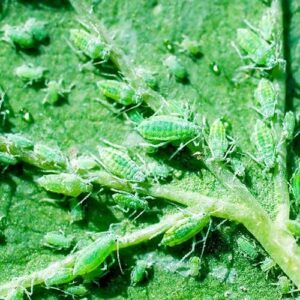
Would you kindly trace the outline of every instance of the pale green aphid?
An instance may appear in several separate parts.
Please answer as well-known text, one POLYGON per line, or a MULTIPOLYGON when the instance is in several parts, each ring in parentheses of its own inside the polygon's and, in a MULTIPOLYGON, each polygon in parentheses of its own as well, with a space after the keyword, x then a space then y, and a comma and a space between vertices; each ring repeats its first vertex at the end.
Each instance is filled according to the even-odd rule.
POLYGON ((87 295, 89 291, 88 290, 83 284, 79 284, 81 285, 73 285, 65 288, 64 290, 65 294, 70 295, 74 297, 74 296, 79 297, 87 295))
POLYGON ((144 199, 136 195, 124 193, 115 193, 117 194, 113 194, 112 197, 115 203, 125 209, 142 210, 149 210, 149 206, 147 201, 144 199))
POLYGON ((195 277, 199 276, 201 265, 201 261, 200 257, 196 256, 194 256, 189 259, 189 267, 190 267, 189 271, 189 275, 193 277, 195 277))
POLYGON ((33 150, 34 146, 33 142, 24 136, 20 134, 6 134, 5 137, 7 138, 8 142, 12 144, 13 147, 18 149, 19 150, 33 150))
POLYGON ((97 82, 97 86, 102 94, 106 97, 110 99, 115 101, 117 103, 125 106, 138 104, 142 102, 142 98, 140 94, 136 91, 129 85, 126 83, 114 80, 103 80, 97 82))
POLYGON ((68 283, 74 280, 76 276, 73 275, 73 269, 71 268, 65 267, 67 268, 61 268, 50 274, 47 274, 44 280, 46 286, 52 286, 59 285, 63 284, 68 283))
POLYGON ((273 259, 269 258, 271 257, 266 257, 262 262, 260 266, 260 267, 262 271, 267 273, 271 270, 276 266, 276 264, 273 259))
POLYGON ((277 284, 279 288, 281 293, 284 294, 290 293, 289 292, 292 285, 291 282, 288 278, 289 277, 283 276, 279 276, 278 278, 278 282, 277 284))
POLYGON ((72 44, 72 45, 75 49, 77 51, 81 54, 92 60, 107 61, 109 60, 110 54, 110 50, 107 44, 104 43, 99 36, 92 34, 82 29, 71 29, 70 32, 70 40, 72 44))
POLYGON ((288 220, 287 223, 287 227, 290 232, 294 235, 296 236, 300 236, 300 222, 297 220, 288 220))
POLYGON ((128 154, 122 151, 110 147, 104 146, 100 146, 102 147, 98 147, 99 161, 104 168, 109 172, 118 177, 132 182, 143 182, 146 180, 146 176, 140 167, 130 158, 128 154))
POLYGON ((26 30, 31 33, 34 38, 36 42, 42 42, 49 37, 48 32, 46 26, 47 23, 42 21, 36 20, 35 18, 31 18, 26 21, 25 26, 26 30))
POLYGON ((136 68, 135 71, 136 75, 144 81, 148 87, 154 90, 156 90, 158 87, 158 82, 157 78, 154 73, 151 72, 143 68, 136 68))
POLYGON ((266 119, 272 118, 274 116, 277 103, 277 99, 278 97, 277 93, 273 84, 270 80, 264 78, 260 80, 254 95, 260 106, 259 110, 258 110, 261 115, 266 119))
POLYGON ((182 64, 177 57, 173 55, 169 55, 165 60, 164 63, 167 68, 168 66, 169 72, 170 70, 171 75, 173 75, 177 81, 184 81, 188 78, 188 74, 186 69, 182 64))
POLYGON ((23 291, 20 289, 14 289, 10 291, 9 292, 6 297, 5 300, 21 300, 25 299, 23 297, 23 291))
POLYGON ((210 130, 208 138, 208 144, 212 157, 213 160, 222 160, 226 157, 226 153, 229 145, 226 134, 226 129, 223 123, 220 119, 216 119, 210 127, 210 130))
POLYGON ((242 236, 237 239, 237 244, 240 251, 243 255, 253 260, 255 260, 258 256, 259 254, 256 248, 255 244, 254 244, 247 239, 246 237, 242 236))
POLYGON ((230 159, 230 164, 233 170, 234 174, 235 175, 239 177, 244 177, 246 169, 244 165, 241 161, 240 159, 234 157, 230 159))
POLYGON ((72 84, 69 88, 65 88, 62 79, 61 79, 57 81, 56 80, 52 80, 46 83, 46 87, 47 88, 43 89, 46 93, 45 97, 44 97, 43 101, 44 105, 46 103, 53 105, 57 103, 60 99, 62 99, 66 98, 67 94, 69 94, 70 93, 73 86, 72 84))
POLYGON ((67 163, 66 159, 60 151, 60 150, 53 148, 54 147, 51 148, 43 144, 36 144, 34 147, 34 153, 40 162, 40 167, 43 168, 48 169, 55 168, 55 169, 59 168, 63 169, 65 168, 67 163))
POLYGON ((209 215, 203 214, 196 214, 198 215, 193 215, 189 217, 185 218, 172 227, 166 231, 161 242, 161 245, 166 246, 172 247, 180 244, 188 240, 193 237, 198 233, 209 223, 210 219, 209 215))
POLYGON ((18 161, 15 156, 12 155, 8 153, 4 152, 0 152, 0 164, 7 165, 15 165, 18 161))
POLYGON ((98 167, 98 165, 96 161, 93 157, 84 155, 82 155, 71 160, 71 162, 70 162, 74 172, 80 174, 85 174, 91 170, 92 170, 98 167))
POLYGON ((181 43, 180 44, 181 51, 186 53, 190 56, 196 58, 200 57, 202 55, 200 43, 198 41, 192 40, 187 36, 184 36, 184 37, 181 43))
POLYGON ((133 268, 131 272, 130 279, 131 277, 131 285, 135 286, 136 285, 144 280, 147 275, 147 270, 150 266, 150 264, 144 260, 138 260, 136 264, 133 268))
POLYGON ((291 111, 290 111, 286 113, 283 122, 283 130, 282 135, 283 133, 283 138, 287 141, 292 141, 294 137, 294 132, 296 125, 296 121, 295 114, 291 111))
POLYGON ((263 162, 266 167, 267 170, 271 169, 274 167, 276 160, 276 150, 274 138, 271 129, 263 122, 259 120, 258 119, 255 125, 253 139, 254 139, 254 143, 256 147, 258 155, 258 161, 263 162))
POLYGON ((86 274, 94 270, 100 266, 105 260, 116 248, 116 237, 111 234, 106 234, 98 239, 87 247, 80 251, 77 256, 74 264, 73 273, 75 276, 82 275, 86 274))
POLYGON ((181 142, 190 140, 200 135, 200 128, 194 123, 175 116, 163 115, 159 116, 153 116, 149 118, 145 119, 137 126, 137 130, 142 137, 150 141, 157 142, 173 142, 177 141, 181 142))
POLYGON ((57 174, 53 174, 45 175, 37 179, 37 183, 42 187, 48 191, 61 194, 68 196, 76 197, 83 193, 88 193, 92 191, 92 185, 77 175, 68 173, 61 173, 57 174))
POLYGON ((276 15, 277 11, 277 8, 273 5, 270 7, 265 9, 265 11, 259 23, 259 32, 262 37, 267 41, 270 41, 274 40, 275 36, 276 21, 278 20, 276 15))
POLYGON ((71 199, 70 200, 70 215, 71 223, 78 222, 83 220, 85 215, 84 210, 81 203, 80 202, 77 198, 73 198, 71 199))
POLYGON ((156 161, 154 161, 152 162, 147 164, 147 168, 149 172, 149 176, 153 177, 156 181, 163 181, 172 176, 174 170, 172 168, 165 164, 160 163, 156 161))
POLYGON ((15 75, 23 81, 27 83, 25 84, 31 85, 34 83, 36 83, 42 81, 44 78, 44 74, 45 76, 46 69, 40 66, 34 66, 30 64, 25 64, 20 66, 15 69, 15 75))
POLYGON ((65 236, 62 232, 48 232, 43 238, 43 242, 42 240, 43 245, 47 247, 52 248, 59 250, 63 250, 68 249, 72 246, 73 242, 73 237, 69 236, 65 236))

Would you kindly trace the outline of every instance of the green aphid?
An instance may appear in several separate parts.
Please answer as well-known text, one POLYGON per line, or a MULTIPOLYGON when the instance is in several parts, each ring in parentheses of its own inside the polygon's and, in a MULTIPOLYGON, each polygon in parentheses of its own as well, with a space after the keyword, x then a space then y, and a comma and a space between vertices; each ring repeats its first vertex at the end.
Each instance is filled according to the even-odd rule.
POLYGON ((271 270, 276 266, 276 264, 273 259, 269 258, 271 257, 266 257, 262 262, 260 266, 261 270, 266 273, 267 273, 271 270))
POLYGON ((258 110, 265 119, 268 119, 273 117, 274 116, 277 103, 277 97, 278 97, 277 93, 273 84, 270 80, 264 78, 260 80, 254 95, 260 106, 259 110, 258 110))
POLYGON ((154 90, 156 90, 158 87, 158 82, 157 78, 154 73, 151 72, 143 68, 136 68, 135 71, 136 75, 142 80, 143 80, 148 87, 154 90))
POLYGON ((10 291, 9 292, 6 297, 5 300, 21 300, 25 299, 23 297, 23 291, 21 289, 15 288, 17 289, 14 289, 10 291))
POLYGON ((18 161, 15 156, 12 155, 8 153, 4 152, 0 152, 0 164, 5 165, 13 165, 17 164, 18 161))
POLYGON ((64 290, 65 294, 70 295, 74 297, 79 297, 87 295, 89 292, 89 290, 82 284, 78 285, 73 285, 65 288, 64 290))
POLYGON ((138 124, 140 123, 144 120, 144 116, 142 112, 137 108, 135 109, 131 109, 126 112, 127 115, 131 122, 136 123, 134 124, 138 124))
POLYGON ((39 167, 47 169, 56 168, 63 169, 65 168, 67 164, 66 159, 59 149, 51 148, 43 144, 36 144, 34 147, 34 153, 39 162, 39 167))
POLYGON ((291 111, 290 111, 286 113, 283 122, 283 138, 287 141, 292 141, 294 137, 294 133, 296 125, 296 121, 295 114, 291 111))
POLYGON ((259 254, 256 248, 255 244, 251 243, 246 237, 242 236, 237 239, 237 243, 239 251, 245 256, 253 260, 255 260, 258 256, 259 254))
POLYGON ((122 151, 115 149, 111 147, 102 146, 98 147, 99 157, 101 165, 109 172, 118 177, 132 182, 144 182, 146 179, 146 175, 138 165, 130 158, 128 154, 122 151))
POLYGON ((3 26, 2 30, 4 33, 4 35, 2 39, 3 40, 9 43, 13 46, 17 46, 22 49, 32 49, 36 47, 36 41, 33 36, 31 32, 29 32, 23 24, 22 28, 21 26, 13 26, 6 24, 7 25, 3 26))
POLYGON ((116 193, 117 194, 113 194, 112 197, 115 203, 125 209, 140 210, 149 210, 149 206, 148 202, 144 199, 132 194, 116 193))
POLYGON ((254 143, 256 147, 258 155, 257 159, 259 160, 257 161, 263 162, 266 167, 267 171, 268 170, 272 169, 275 165, 276 159, 276 150, 274 138, 271 129, 263 122, 259 120, 258 119, 255 125, 253 139, 254 139, 254 143))
POLYGON ((102 41, 100 37, 92 34, 84 30, 80 29, 71 29, 70 32, 70 40, 75 50, 82 54, 88 58, 93 60, 108 61, 110 56, 110 51, 108 45, 102 41))
POLYGON ((244 177, 245 175, 245 171, 246 169, 244 165, 241 161, 240 159, 234 157, 230 159, 230 164, 233 170, 234 174, 235 175, 239 177, 244 177))
POLYGON ((71 165, 75 173, 81 174, 85 174, 89 172, 89 171, 97 168, 98 166, 97 162, 96 161, 93 157, 83 155, 71 160, 71 165))
POLYGON ((197 125, 192 122, 183 119, 178 117, 165 115, 158 116, 153 116, 149 118, 145 119, 137 126, 137 130, 142 137, 150 141, 159 142, 173 142, 177 141, 181 142, 183 141, 187 141, 196 137, 199 135, 200 129, 197 125))
POLYGON ((279 276, 278 278, 278 282, 277 284, 279 289, 282 294, 286 294, 290 292, 290 288, 292 287, 291 281, 287 278, 289 277, 283 276, 279 276))
POLYGON ((131 86, 123 82, 112 80, 103 80, 97 82, 97 86, 100 90, 101 93, 106 97, 110 99, 115 101, 117 103, 126 106, 131 105, 135 105, 141 103, 142 101, 141 95, 134 90, 131 86))
POLYGON ((37 183, 42 187, 48 191, 61 194, 68 196, 76 197, 83 193, 88 193, 92 191, 92 185, 77 175, 68 173, 61 173, 57 174, 53 174, 45 175, 37 179, 37 183))
POLYGON ((46 24, 46 22, 41 21, 34 19, 36 18, 31 18, 26 21, 25 26, 26 30, 31 33, 34 39, 37 43, 40 43, 49 37, 46 24))
POLYGON ((223 123, 220 119, 216 119, 210 127, 210 130, 208 138, 208 145, 211 152, 212 158, 214 160, 222 160, 225 158, 229 143, 227 139, 226 133, 226 129, 223 123))
POLYGON ((298 168, 297 168, 292 177, 291 182, 292 188, 292 192, 296 201, 297 205, 299 204, 300 198, 300 169, 298 168))
POLYGON ((181 51, 187 53, 189 56, 197 58, 201 56, 202 54, 200 43, 198 41, 192 40, 188 37, 186 35, 180 44, 181 51))
POLYGON ((66 236, 61 232, 48 232, 43 238, 43 245, 47 247, 59 250, 65 250, 71 248, 71 247, 73 244, 73 237, 67 236, 66 236))
POLYGON ((173 168, 165 164, 160 163, 156 161, 154 161, 152 162, 147 164, 147 168, 149 171, 149 176, 153 177, 155 180, 160 181, 164 181, 166 180, 173 175, 173 168))
POLYGON ((12 147, 18 149, 19 151, 22 150, 33 150, 34 146, 33 142, 24 136, 20 134, 6 134, 5 136, 12 147))
POLYGON ((161 242, 161 245, 166 246, 172 247, 181 244, 186 241, 193 237, 198 233, 209 223, 210 219, 209 215, 203 214, 199 214, 189 217, 185 218, 172 227, 166 231, 161 242))
POLYGON ((111 234, 106 234, 98 239, 94 242, 79 252, 76 258, 73 270, 73 274, 76 276, 80 275, 84 275, 94 270, 100 266, 105 260, 116 248, 116 237, 111 234))
POLYGON ((40 66, 34 66, 30 64, 23 64, 15 69, 15 75, 23 81, 26 82, 27 85, 31 85, 34 83, 40 82, 44 80, 44 76, 46 71, 46 69, 40 66))
POLYGON ((278 19, 277 16, 278 12, 279 13, 275 3, 277 1, 273 1, 275 5, 273 5, 270 7, 265 9, 264 13, 261 18, 259 24, 259 33, 266 41, 270 41, 274 40, 275 36, 275 30, 277 26, 276 23, 278 19))
POLYGON ((71 91, 72 85, 68 88, 65 88, 62 79, 61 79, 57 81, 56 80, 52 80, 46 83, 46 88, 43 90, 47 93, 46 94, 44 98, 43 101, 44 105, 46 103, 53 105, 59 102, 59 100, 66 98, 67 96, 71 91))
POLYGON ((193 277, 198 277, 200 273, 201 264, 201 260, 198 256, 194 256, 189 259, 189 275, 193 277))
POLYGON ((71 199, 70 200, 70 213, 71 223, 78 222, 83 220, 85 215, 84 210, 81 203, 80 202, 77 198, 73 198, 71 199))
POLYGON ((188 76, 188 73, 186 69, 175 55, 171 55, 167 57, 164 62, 165 66, 169 69, 170 73, 174 76, 177 81, 182 81, 180 82, 187 80, 188 76))
POLYGON ((294 235, 298 237, 300 237, 300 222, 297 220, 288 220, 287 223, 287 227, 290 232, 294 235))
POLYGON ((73 275, 73 269, 68 267, 63 267, 50 274, 47 274, 44 280, 46 286, 54 286, 63 284, 68 283, 74 280, 76 276, 73 275))
POLYGON ((150 266, 150 264, 144 260, 139 260, 134 267, 131 272, 130 277, 131 281, 131 285, 135 286, 136 285, 144 280, 147 275, 147 270, 150 266))
POLYGON ((245 58, 249 58, 255 65, 264 67, 268 69, 272 69, 280 60, 277 56, 276 49, 274 45, 270 44, 261 37, 256 33, 249 29, 241 28, 237 30, 237 40, 238 44, 247 55, 245 58))

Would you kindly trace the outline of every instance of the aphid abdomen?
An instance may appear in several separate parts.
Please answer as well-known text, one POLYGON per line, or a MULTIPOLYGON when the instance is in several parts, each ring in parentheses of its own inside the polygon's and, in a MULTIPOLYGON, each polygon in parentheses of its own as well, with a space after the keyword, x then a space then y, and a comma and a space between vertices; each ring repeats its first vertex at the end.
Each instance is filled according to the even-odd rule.
POLYGON ((275 145, 273 136, 271 130, 262 121, 258 120, 255 127, 254 140, 259 156, 259 160, 263 161, 267 168, 269 169, 273 167, 274 167, 275 161, 276 160, 275 153, 275 145))
POLYGON ((108 255, 110 255, 112 251, 116 248, 116 239, 113 235, 109 234, 100 238, 91 244, 86 248, 78 254, 77 258, 76 258, 73 270, 73 275, 77 276, 79 275, 83 275, 90 272, 94 270, 102 264, 108 255))
POLYGON ((262 115, 266 118, 270 118, 274 116, 275 112, 275 109, 277 101, 276 96, 276 92, 272 82, 266 79, 261 79, 255 92, 255 96, 260 105, 260 111, 262 115))
POLYGON ((127 208, 135 210, 142 209, 142 210, 146 210, 149 208, 148 203, 147 201, 134 195, 130 194, 125 194, 117 193, 119 194, 115 194, 112 196, 115 203, 125 208, 127 208))
POLYGON ((71 268, 62 268, 56 271, 51 274, 47 274, 44 281, 47 287, 48 286, 52 286, 64 284, 72 281, 75 277, 73 274, 73 269, 71 268))
POLYGON ((138 132, 146 139, 153 141, 183 141, 191 139, 198 135, 198 130, 197 126, 193 123, 176 117, 170 116, 156 116, 148 118, 142 121, 137 128, 138 132))
POLYGON ((208 138, 208 143, 213 159, 222 160, 224 159, 229 144, 226 135, 226 131, 225 127, 223 123, 220 119, 216 119, 213 123, 210 128, 210 132, 208 138))

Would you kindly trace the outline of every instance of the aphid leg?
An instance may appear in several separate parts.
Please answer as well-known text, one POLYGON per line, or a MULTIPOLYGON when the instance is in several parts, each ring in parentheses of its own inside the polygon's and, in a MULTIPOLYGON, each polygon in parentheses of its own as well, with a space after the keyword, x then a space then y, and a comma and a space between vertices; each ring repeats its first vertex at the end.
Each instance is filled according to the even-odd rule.
POLYGON ((184 255, 180 261, 180 263, 182 262, 192 254, 195 250, 196 243, 196 239, 197 238, 193 237, 192 245, 191 249, 188 253, 184 255))
POLYGON ((116 149, 122 150, 123 151, 127 151, 127 148, 123 146, 115 144, 103 138, 100 138, 100 141, 107 145, 112 147, 116 149))
POLYGON ((116 115, 120 114, 120 110, 114 107, 116 106, 113 104, 111 104, 106 101, 99 98, 97 98, 95 99, 94 100, 100 103, 106 108, 112 112, 112 113, 116 115))
POLYGON ((141 216, 144 214, 145 210, 141 211, 136 217, 134 217, 133 221, 135 221, 141 216))
POLYGON ((143 147, 148 147, 159 148, 167 145, 168 144, 170 143, 168 142, 163 142, 156 144, 145 143, 141 143, 139 144, 143 147))
POLYGON ((261 30, 253 25, 246 19, 243 20, 243 21, 246 25, 247 26, 254 32, 258 34, 260 37, 264 39, 263 35, 261 34, 261 30))
POLYGON ((248 55, 243 55, 237 45, 236 45, 232 40, 231 45, 237 53, 238 55, 242 60, 248 59, 251 57, 248 55))
POLYGON ((118 209, 124 213, 128 213, 130 209, 128 208, 126 209, 122 207, 119 205, 114 205, 113 208, 117 208, 118 209))
POLYGON ((212 224, 212 219, 210 219, 208 229, 204 238, 204 240, 201 253, 200 258, 201 260, 202 258, 203 257, 206 245, 209 233, 210 233, 212 224))
POLYGON ((121 272, 121 274, 124 274, 124 272, 122 268, 121 263, 119 251, 119 240, 117 240, 116 247, 117 257, 119 268, 121 272))

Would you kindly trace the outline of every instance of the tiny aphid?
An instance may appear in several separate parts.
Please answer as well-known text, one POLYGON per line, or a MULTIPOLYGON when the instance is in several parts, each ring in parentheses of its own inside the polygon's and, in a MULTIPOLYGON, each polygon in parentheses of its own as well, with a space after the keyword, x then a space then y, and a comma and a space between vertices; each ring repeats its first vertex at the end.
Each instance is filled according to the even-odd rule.
POLYGON ((210 219, 208 215, 204 214, 199 214, 189 217, 185 218, 172 227, 166 231, 160 244, 164 246, 167 246, 172 247, 180 244, 188 240, 193 237, 198 233, 209 223, 210 219))
POLYGON ((173 171, 174 171, 172 168, 165 164, 160 163, 156 161, 154 161, 152 162, 147 164, 147 168, 149 176, 153 177, 156 181, 164 181, 171 177, 173 175, 173 171))
POLYGON ((110 99, 115 101, 117 103, 125 106, 134 105, 141 103, 142 101, 141 95, 137 92, 129 85, 123 82, 112 80, 103 80, 97 82, 97 86, 102 94, 106 97, 110 99))
POLYGON ((143 68, 136 68, 135 71, 136 75, 142 80, 143 80, 148 87, 154 90, 156 90, 158 87, 158 82, 157 78, 154 73, 151 72, 143 68))
POLYGON ((146 180, 146 176, 142 169, 132 160, 126 152, 115 149, 111 147, 103 146, 99 147, 98 146, 99 160, 101 164, 107 171, 120 178, 133 182, 143 182, 146 180))
POLYGON ((276 264, 273 259, 269 258, 271 257, 266 257, 261 263, 260 267, 263 272, 267 273, 273 269, 276 265, 276 264))
POLYGON ((266 119, 272 118, 274 116, 277 103, 277 97, 278 97, 277 93, 273 84, 270 80, 264 78, 260 80, 256 90, 255 91, 254 95, 260 106, 258 110, 261 115, 266 119))
POLYGON ((80 202, 77 198, 73 198, 71 199, 70 200, 70 219, 71 223, 78 222, 83 220, 85 215, 84 210, 81 203, 80 202))
POLYGON ((276 285, 277 285, 279 289, 282 294, 286 294, 289 293, 290 289, 292 285, 290 279, 289 281, 288 277, 284 276, 279 276, 278 279, 278 281, 276 285))
POLYGON ((82 284, 78 285, 75 285, 69 286, 64 289, 64 293, 67 295, 69 295, 75 297, 81 297, 87 295, 89 292, 87 288, 82 284))
POLYGON ((30 64, 25 64, 20 66, 15 69, 15 75, 23 81, 26 82, 27 85, 31 85, 35 83, 40 82, 44 79, 44 74, 45 76, 46 69, 40 66, 34 66, 30 64))
POLYGON ((249 59, 256 65, 266 69, 271 69, 277 65, 282 60, 278 56, 277 50, 274 44, 270 44, 256 33, 249 29, 241 28, 237 30, 237 41, 239 45, 242 49, 248 55, 243 56, 238 52, 243 59, 249 59))
POLYGON ((4 152, 0 152, 0 164, 5 165, 15 165, 18 161, 15 156, 12 155, 8 153, 4 152))
POLYGON ((255 244, 251 243, 246 237, 242 236, 237 239, 237 243, 239 251, 245 256, 253 260, 255 260, 258 256, 259 254, 256 248, 255 244))
POLYGON ((176 80, 181 82, 187 80, 188 76, 188 73, 186 69, 175 55, 170 55, 165 59, 164 64, 169 70, 171 74, 172 75, 174 76, 176 80))
POLYGON ((142 137, 150 141, 158 142, 162 142, 187 141, 196 137, 199 135, 199 126, 191 122, 178 117, 165 115, 161 115, 159 116, 153 116, 149 118, 145 119, 137 126, 137 130, 142 137))
POLYGON ((137 108, 135 109, 131 109, 126 112, 126 114, 129 120, 134 123, 137 124, 141 123, 144 119, 144 116, 142 111, 141 111, 137 108))
POLYGON ((297 220, 288 220, 287 223, 287 227, 290 232, 294 235, 298 237, 300 237, 300 222, 297 220))
POLYGON ((275 165, 276 159, 276 149, 273 135, 271 129, 263 122, 259 120, 258 119, 255 125, 253 139, 257 150, 258 156, 257 158, 259 162, 263 162, 266 167, 267 171, 268 170, 272 169, 275 165))
POLYGON ((226 130, 225 126, 221 120, 217 118, 210 127, 210 130, 208 138, 208 144, 212 157, 213 160, 223 160, 226 156, 226 154, 229 144, 226 134, 226 130))
POLYGON ((270 7, 265 9, 265 11, 260 20, 258 28, 259 28, 259 34, 267 41, 271 41, 275 39, 276 38, 275 34, 276 34, 275 30, 277 25, 276 23, 278 19, 277 12, 278 10, 276 6, 276 1, 273 1, 275 5, 273 5, 270 7))
POLYGON ((22 289, 21 289, 15 288, 17 289, 13 289, 10 291, 9 292, 6 297, 5 300, 21 300, 25 299, 23 297, 23 293, 22 289))
POLYGON ((71 160, 71 165, 75 173, 82 174, 84 174, 98 167, 98 165, 96 161, 93 157, 84 155, 80 156, 71 160))
POLYGON ((46 286, 52 286, 59 285, 63 284, 68 283, 74 280, 75 276, 73 274, 73 269, 69 267, 63 267, 59 269, 54 271, 55 272, 46 275, 44 281, 46 286))
POLYGON ((185 36, 184 37, 184 38, 180 44, 179 46, 180 46, 181 51, 192 57, 197 58, 201 57, 202 53, 200 44, 198 41, 192 40, 189 37, 185 36))
POLYGON ((286 113, 283 122, 283 130, 282 135, 283 133, 283 138, 287 141, 292 141, 294 137, 294 133, 296 125, 296 121, 295 114, 291 111, 290 111, 286 113))
POLYGON ((245 175, 245 171, 246 169, 244 165, 240 159, 234 157, 230 159, 230 164, 233 170, 234 174, 235 175, 239 177, 244 177, 245 175))
POLYGON ((201 261, 200 257, 196 256, 194 256, 189 259, 189 275, 193 277, 195 277, 199 276, 200 272, 201 265, 201 261))
POLYGON ((65 88, 62 79, 58 80, 59 81, 52 80, 46 83, 46 87, 47 88, 43 89, 46 93, 45 97, 44 97, 43 101, 44 105, 46 103, 53 105, 59 102, 59 100, 64 99, 65 99, 70 92, 73 87, 73 85, 72 84, 69 88, 65 88))
POLYGON ((132 270, 130 276, 131 281, 131 285, 135 286, 136 285, 144 280, 147 275, 147 270, 150 266, 150 265, 147 261, 143 260, 138 260, 136 264, 132 270))
POLYGON ((92 60, 100 61, 104 61, 105 62, 109 60, 110 55, 110 51, 108 45, 103 42, 100 37, 92 34, 82 29, 71 29, 70 32, 70 40, 72 44, 76 51, 88 58, 92 60))
POLYGON ((46 39, 48 38, 48 34, 46 22, 41 21, 34 19, 36 18, 31 18, 26 21, 25 26, 26 30, 32 34, 36 42, 42 42, 46 39))
POLYGON ((39 162, 39 167, 47 169, 55 168, 64 169, 66 166, 66 160, 62 153, 58 149, 52 148, 54 147, 51 148, 43 144, 36 144, 34 147, 34 153, 39 162))
POLYGON ((22 150, 33 150, 34 146, 33 142, 26 137, 20 134, 6 134, 5 136, 10 144, 12 144, 13 147, 18 149, 19 151, 22 150))
POLYGON ((106 234, 98 239, 87 247, 80 251, 77 256, 75 262, 73 270, 74 276, 83 275, 92 271, 99 267, 105 260, 116 248, 116 237, 111 234, 106 234))
POLYGON ((57 174, 53 174, 45 175, 37 179, 37 183, 42 187, 48 191, 61 194, 68 196, 76 197, 83 193, 88 193, 92 191, 92 185, 77 175, 68 173, 61 173, 57 174))
POLYGON ((42 242, 45 247, 47 247, 59 250, 64 250, 68 249, 72 246, 73 242, 73 237, 67 236, 66 236, 61 232, 49 232, 43 237, 43 241, 42 242))
POLYGON ((120 206, 124 209, 141 210, 149 210, 149 206, 148 202, 144 199, 136 195, 124 193, 115 193, 117 194, 113 194, 112 197, 115 203, 120 206))

